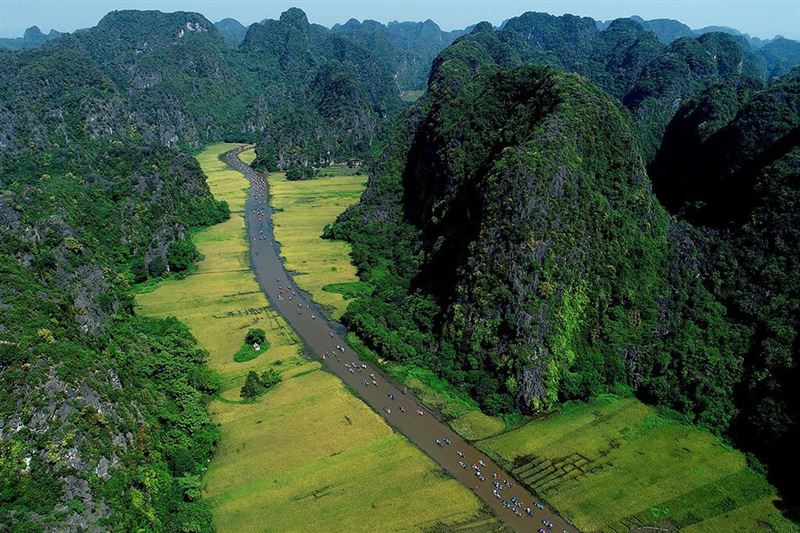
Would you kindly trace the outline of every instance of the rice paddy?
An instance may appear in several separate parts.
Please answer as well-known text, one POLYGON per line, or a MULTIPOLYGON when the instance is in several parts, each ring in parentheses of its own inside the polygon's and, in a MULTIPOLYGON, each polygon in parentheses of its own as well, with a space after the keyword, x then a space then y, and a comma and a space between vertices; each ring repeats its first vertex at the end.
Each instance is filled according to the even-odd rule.
POLYGON ((712 434, 696 427, 681 424, 658 414, 655 409, 631 398, 621 399, 607 397, 589 404, 568 407, 563 413, 529 423, 519 428, 478 443, 480 448, 501 460, 519 479, 534 489, 582 531, 624 532, 643 527, 660 527, 672 530, 703 532, 726 531, 796 531, 796 526, 783 517, 775 506, 776 492, 763 477, 749 469, 744 455, 724 445, 712 434))
POLYGON ((347 283, 356 288, 359 284, 355 268, 350 261, 350 245, 346 242, 325 240, 321 238, 325 225, 333 222, 340 213, 358 200, 366 185, 366 176, 357 174, 357 170, 341 166, 332 166, 321 170, 317 178, 305 181, 287 181, 284 173, 270 173, 269 182, 275 236, 281 247, 281 254, 289 271, 295 272, 295 280, 301 288, 311 294, 314 300, 328 310, 332 318, 337 319, 344 313, 349 302, 341 293, 347 294, 347 283))
MULTIPOLYGON (((219 398, 209 405, 213 419, 220 424, 222 436, 204 479, 204 496, 212 506, 216 531, 364 531, 378 529, 386 531, 497 527, 496 518, 486 516, 478 499, 458 482, 442 474, 436 465, 402 436, 396 434, 362 402, 347 391, 339 379, 320 370, 320 363, 302 358, 297 337, 276 312, 272 310, 249 269, 243 212, 248 184, 242 175, 227 168, 218 156, 237 145, 219 144, 208 147, 197 156, 215 198, 229 201, 232 219, 194 234, 193 239, 204 258, 187 278, 162 281, 154 290, 137 295, 137 312, 154 316, 175 316, 187 324, 209 356, 209 367, 221 373, 223 385, 219 398), (283 381, 254 403, 239 403, 239 390, 249 369, 260 371, 275 367, 282 375, 283 381), (252 360, 237 363, 234 358, 250 326, 265 329, 269 347, 252 360)), ((331 218, 337 206, 328 208, 331 218)))

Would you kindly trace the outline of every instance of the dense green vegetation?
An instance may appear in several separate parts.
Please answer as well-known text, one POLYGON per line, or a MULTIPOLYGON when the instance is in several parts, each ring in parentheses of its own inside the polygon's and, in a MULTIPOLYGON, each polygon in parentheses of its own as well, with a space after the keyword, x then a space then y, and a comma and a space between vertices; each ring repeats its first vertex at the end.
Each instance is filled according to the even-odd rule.
POLYGON ((342 24, 336 24, 331 28, 331 32, 344 36, 366 47, 377 51, 392 67, 398 88, 402 91, 422 91, 426 86, 431 64, 436 56, 457 38, 465 34, 467 30, 442 31, 436 23, 430 20, 422 22, 391 22, 387 25, 371 20, 358 21, 353 18, 342 24))
POLYGON ((130 264, 141 264, 147 255, 175 263, 194 255, 176 245, 190 227, 214 223, 227 216, 226 206, 213 200, 193 159, 163 149, 104 147, 90 165, 80 161, 54 161, 50 175, 3 175, 7 183, 0 197, 0 260, 4 282, 0 292, 0 396, 2 493, 0 502, 4 524, 16 530, 39 530, 67 523, 76 528, 98 525, 125 530, 209 531, 210 511, 200 499, 199 480, 219 434, 205 407, 218 386, 217 379, 204 365, 206 356, 184 326, 173 319, 157 320, 132 316, 130 264))
POLYGON ((431 369, 468 394, 488 413, 544 411, 565 400, 630 389, 646 400, 674 408, 689 420, 727 435, 766 461, 772 476, 792 497, 791 443, 797 439, 797 406, 787 387, 797 374, 797 189, 798 112, 794 74, 773 81, 766 90, 748 59, 750 52, 729 36, 718 34, 679 40, 656 52, 637 75, 617 77, 633 84, 624 101, 639 115, 636 128, 630 115, 589 83, 554 71, 517 67, 522 62, 568 63, 614 93, 614 85, 559 47, 575 41, 563 36, 581 19, 562 18, 549 34, 547 24, 538 24, 539 38, 517 43, 525 15, 496 31, 482 24, 436 58, 427 93, 388 137, 361 203, 345 213, 325 235, 350 241, 361 278, 375 289, 350 305, 344 319, 372 351, 392 361, 431 369), (660 103, 677 88, 687 99, 675 116, 664 114, 649 127, 634 100, 660 103), (653 159, 649 169, 671 215, 652 193, 644 162, 653 159), (715 64, 698 67, 715 52, 715 64))
POLYGON ((268 170, 292 168, 310 173, 311 167, 330 163, 336 157, 366 154, 381 128, 380 118, 394 114, 400 107, 398 89, 392 78, 391 66, 374 50, 310 24, 301 10, 293 8, 282 14, 280 20, 270 20, 251 26, 238 50, 246 57, 253 76, 265 90, 257 99, 269 107, 263 125, 263 133, 256 146, 257 155, 256 166, 268 170))
POLYGON ((417 128, 402 177, 408 217, 421 231, 423 254, 374 265, 364 263, 359 246, 384 239, 368 230, 361 241, 363 224, 344 218, 330 233, 343 236, 355 229, 354 255, 367 280, 376 286, 372 297, 353 303, 346 316, 362 338, 387 357, 436 369, 441 375, 470 392, 490 414, 512 411, 517 401, 533 411, 554 406, 561 388, 568 398, 609 382, 624 381, 624 363, 613 355, 640 343, 657 316, 657 301, 667 290, 658 280, 664 273, 667 217, 650 193, 641 160, 631 156, 623 167, 615 154, 636 152, 635 136, 624 114, 602 92, 577 79, 548 70, 521 68, 510 71, 487 67, 471 78, 464 74, 461 83, 437 84, 450 72, 465 72, 461 67, 445 62, 433 75, 426 117, 417 128), (576 377, 568 372, 574 365, 593 369, 576 377), (586 141, 579 145, 568 142, 567 130, 586 141), (642 268, 633 273, 625 266, 637 262, 642 268), (629 328, 632 314, 638 318, 638 329, 629 328), (459 137, 447 130, 463 126, 459 137), (409 285, 418 289, 402 295, 409 285))
POLYGON ((180 12, 166 14, 153 11, 112 11, 94 28, 59 38, 37 49, 13 53, 0 48, 4 68, 0 72, 0 109, 3 117, 0 135, 5 148, 0 155, 0 162, 8 171, 41 163, 47 165, 52 154, 61 152, 76 160, 88 156, 76 149, 76 143, 100 139, 135 144, 157 143, 180 148, 196 148, 208 141, 227 137, 254 140, 259 139, 259 163, 264 166, 319 165, 336 158, 367 153, 384 120, 402 107, 390 65, 379 56, 386 51, 368 49, 352 40, 309 24, 301 10, 291 9, 279 19, 252 25, 238 48, 225 44, 216 27, 199 14, 180 12), (16 155, 36 144, 42 151, 22 159, 16 155))
MULTIPOLYGON (((694 240, 709 251, 702 256, 702 268, 711 272, 713 283, 710 288, 727 310, 724 322, 715 326, 740 330, 734 386, 730 389, 735 407, 732 426, 738 439, 771 464, 791 463, 798 436, 797 419, 800 408, 791 388, 798 378, 798 322, 800 315, 799 213, 800 190, 797 178, 800 155, 800 72, 795 70, 760 91, 713 87, 684 105, 668 129, 664 141, 650 169, 656 191, 667 206, 699 228, 694 240)), ((793 483, 795 471, 778 468, 773 474, 787 484, 793 483)), ((671 373, 693 362, 677 360, 671 373)), ((659 398, 670 404, 673 398, 659 398)))

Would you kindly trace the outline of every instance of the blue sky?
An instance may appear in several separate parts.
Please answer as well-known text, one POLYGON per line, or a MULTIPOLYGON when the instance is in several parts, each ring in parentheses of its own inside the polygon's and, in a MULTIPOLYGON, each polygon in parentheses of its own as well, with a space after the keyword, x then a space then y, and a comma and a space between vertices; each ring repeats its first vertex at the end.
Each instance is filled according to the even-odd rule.
POLYGON ((444 29, 461 28, 482 20, 496 24, 527 11, 542 11, 558 15, 568 13, 604 20, 638 14, 645 18, 671 18, 679 20, 694 28, 710 25, 730 26, 755 36, 769 38, 778 34, 800 40, 800 0, 639 0, 635 1, 587 0, 538 1, 506 0, 414 0, 408 1, 382 0, 306 0, 285 1, 277 0, 0 0, 0 37, 19 37, 28 26, 37 25, 46 32, 53 28, 64 32, 95 25, 106 12, 117 9, 157 9, 163 11, 198 11, 214 22, 226 17, 235 18, 246 25, 267 18, 276 18, 289 7, 298 6, 307 13, 310 21, 329 26, 353 17, 361 20, 368 18, 384 22, 395 20, 434 20, 444 29))

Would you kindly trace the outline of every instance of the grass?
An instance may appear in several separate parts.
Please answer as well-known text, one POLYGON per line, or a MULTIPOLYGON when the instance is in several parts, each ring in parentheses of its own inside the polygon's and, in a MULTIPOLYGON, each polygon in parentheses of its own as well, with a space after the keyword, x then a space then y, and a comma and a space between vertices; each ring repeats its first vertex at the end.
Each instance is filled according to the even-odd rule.
POLYGON ((403 101, 407 103, 413 103, 417 101, 425 92, 424 90, 405 90, 400 92, 400 96, 403 101))
POLYGON ((192 274, 181 280, 166 279, 149 292, 137 294, 137 311, 154 316, 174 315, 187 324, 209 354, 209 366, 220 373, 224 383, 219 398, 210 404, 211 415, 221 428, 221 440, 204 479, 204 494, 213 509, 214 528, 219 532, 337 530, 356 531, 371 530, 379 523, 382 530, 417 530, 477 524, 497 525, 496 519, 486 517, 477 498, 456 481, 441 476, 437 465, 400 435, 394 434, 378 415, 346 390, 341 381, 320 369, 320 364, 300 356, 302 347, 293 331, 269 306, 248 267, 243 212, 247 182, 218 159, 219 154, 237 145, 218 144, 208 147, 197 155, 214 196, 230 202, 232 219, 197 233, 192 238, 204 257, 192 274), (270 367, 281 373, 282 381, 254 402, 240 402, 239 391, 249 370, 261 372, 270 367), (270 346, 256 358, 242 363, 233 360, 250 327, 264 328, 270 346))
POLYGON ((373 286, 365 282, 359 281, 350 281, 352 282, 333 283, 322 286, 322 290, 324 291, 341 294, 344 299, 347 300, 369 295, 373 292, 374 288, 373 286))
POLYGON ((281 255, 285 258, 287 269, 296 273, 295 280, 301 288, 310 293, 313 299, 329 311, 332 318, 337 319, 343 314, 348 304, 348 299, 367 289, 358 284, 355 267, 350 262, 350 245, 344 242, 321 239, 324 226, 334 221, 339 213, 358 200, 366 184, 366 176, 354 175, 354 170, 341 165, 323 168, 316 179, 304 181, 287 181, 283 172, 269 174, 269 179, 274 228, 276 239, 281 245, 281 255))
POLYGON ((783 517, 775 506, 776 492, 764 478, 749 469, 744 455, 725 446, 711 433, 696 427, 682 424, 661 415, 653 408, 631 398, 604 397, 591 403, 569 406, 560 414, 532 422, 516 429, 478 443, 479 447, 506 464, 520 480, 532 487, 580 529, 586 531, 625 532, 638 527, 668 526, 688 531, 796 531, 796 526, 783 517))
POLYGON ((255 350, 252 345, 245 343, 234 355, 234 362, 246 362, 254 359, 266 352, 269 348, 269 341, 265 341, 260 347, 259 351, 255 350))
POLYGON ((348 332, 346 342, 358 355, 360 359, 378 364, 396 381, 409 387, 425 405, 441 412, 448 420, 449 425, 457 432, 468 440, 484 439, 517 426, 524 417, 522 415, 510 416, 506 420, 499 417, 493 417, 483 413, 476 402, 465 393, 459 390, 450 383, 440 378, 431 370, 412 365, 398 363, 382 360, 353 332, 348 332))

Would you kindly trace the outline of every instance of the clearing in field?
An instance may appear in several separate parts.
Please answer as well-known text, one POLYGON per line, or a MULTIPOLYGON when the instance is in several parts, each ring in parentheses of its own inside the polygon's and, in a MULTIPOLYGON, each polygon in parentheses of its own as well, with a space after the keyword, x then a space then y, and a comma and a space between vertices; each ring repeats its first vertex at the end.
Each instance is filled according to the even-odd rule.
POLYGON ((419 530, 445 526, 497 525, 496 518, 486 518, 476 497, 459 483, 442 474, 436 465, 403 437, 392 432, 382 419, 348 391, 336 377, 320 370, 320 364, 302 357, 296 335, 270 306, 249 269, 243 212, 248 184, 242 175, 227 168, 218 155, 237 146, 217 143, 197 155, 214 196, 230 203, 232 219, 194 234, 193 240, 204 257, 194 272, 182 280, 164 280, 153 291, 137 294, 137 311, 153 316, 175 316, 187 324, 209 354, 209 366, 222 375, 223 385, 220 397, 209 405, 213 419, 220 424, 222 436, 204 479, 204 494, 213 509, 215 530, 222 532, 276 531, 344 531, 385 530, 419 530), (254 403, 239 403, 239 391, 248 370, 262 371, 273 367, 281 373, 283 381, 254 403), (253 360, 238 363, 233 358, 250 326, 265 329, 270 347, 253 360))
POLYGON ((355 268, 350 261, 350 244, 340 241, 323 240, 321 236, 325 225, 333 222, 340 213, 358 200, 366 185, 366 176, 357 174, 357 170, 335 165, 320 170, 318 177, 312 180, 300 181, 288 181, 282 172, 268 174, 275 236, 281 247, 281 254, 289 271, 295 272, 295 280, 301 288, 311 294, 312 298, 330 312, 332 318, 337 319, 343 314, 348 304, 346 297, 353 297, 352 290, 360 287, 355 268))
POLYGON ((775 506, 776 492, 763 477, 749 469, 744 455, 723 445, 716 436, 699 428, 679 423, 659 414, 655 409, 632 398, 605 397, 588 404, 569 406, 561 413, 480 442, 478 446, 506 464, 516 477, 537 491, 582 531, 626 532, 644 526, 678 527, 681 531, 714 532, 747 531, 796 531, 796 526, 783 517, 775 506))

